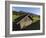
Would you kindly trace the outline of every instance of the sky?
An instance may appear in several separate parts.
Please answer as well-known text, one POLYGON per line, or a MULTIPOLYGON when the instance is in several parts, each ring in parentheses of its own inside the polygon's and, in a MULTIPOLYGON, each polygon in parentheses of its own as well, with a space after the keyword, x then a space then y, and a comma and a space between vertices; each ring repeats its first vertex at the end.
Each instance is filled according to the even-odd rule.
POLYGON ((30 7, 12 7, 13 12, 14 11, 19 11, 17 12, 22 11, 29 13, 33 13, 37 15, 40 15, 40 8, 30 7))

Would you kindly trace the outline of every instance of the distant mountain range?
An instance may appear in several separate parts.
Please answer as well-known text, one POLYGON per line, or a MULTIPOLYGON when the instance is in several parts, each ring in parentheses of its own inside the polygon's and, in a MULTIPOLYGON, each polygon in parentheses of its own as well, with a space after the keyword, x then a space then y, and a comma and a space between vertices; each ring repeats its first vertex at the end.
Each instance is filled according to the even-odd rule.
POLYGON ((41 16, 33 13, 32 13, 21 11, 17 12, 19 11, 13 11, 13 14, 28 14, 34 16, 41 16))

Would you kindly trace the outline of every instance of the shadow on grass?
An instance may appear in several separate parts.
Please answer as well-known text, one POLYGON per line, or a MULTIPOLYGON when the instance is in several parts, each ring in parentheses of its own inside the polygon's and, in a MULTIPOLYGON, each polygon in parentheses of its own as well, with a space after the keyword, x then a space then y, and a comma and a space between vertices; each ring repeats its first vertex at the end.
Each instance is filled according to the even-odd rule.
POLYGON ((40 20, 36 21, 35 23, 33 23, 25 28, 21 29, 20 26, 20 24, 17 25, 14 21, 13 24, 13 31, 17 31, 24 30, 40 30, 40 20))

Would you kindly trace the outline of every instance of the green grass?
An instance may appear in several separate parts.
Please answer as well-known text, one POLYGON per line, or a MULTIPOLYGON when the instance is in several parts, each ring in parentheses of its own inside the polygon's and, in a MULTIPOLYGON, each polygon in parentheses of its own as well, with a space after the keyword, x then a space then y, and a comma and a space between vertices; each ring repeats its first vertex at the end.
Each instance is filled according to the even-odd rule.
POLYGON ((21 16, 17 15, 12 15, 12 21, 13 21, 19 17, 21 16))
POLYGON ((34 16, 32 17, 33 19, 33 23, 37 21, 38 20, 40 20, 40 17, 38 16, 34 16))

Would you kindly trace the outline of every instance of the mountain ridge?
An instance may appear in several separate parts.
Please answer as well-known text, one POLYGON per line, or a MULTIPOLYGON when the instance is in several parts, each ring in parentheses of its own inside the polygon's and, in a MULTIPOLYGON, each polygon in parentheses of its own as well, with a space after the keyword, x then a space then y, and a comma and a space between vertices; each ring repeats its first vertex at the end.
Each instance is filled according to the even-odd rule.
POLYGON ((15 13, 18 14, 27 14, 37 16, 41 16, 33 13, 31 13, 22 11, 16 12, 18 11, 12 11, 15 15, 15 13))

